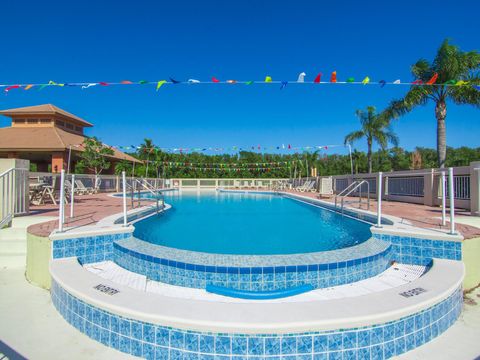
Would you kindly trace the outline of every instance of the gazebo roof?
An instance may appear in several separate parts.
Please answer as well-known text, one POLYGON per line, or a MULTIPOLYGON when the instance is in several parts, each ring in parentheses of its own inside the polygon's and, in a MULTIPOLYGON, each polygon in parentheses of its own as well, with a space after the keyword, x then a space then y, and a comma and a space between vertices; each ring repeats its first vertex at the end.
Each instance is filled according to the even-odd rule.
POLYGON ((54 105, 50 104, 44 104, 42 105, 30 106, 18 108, 4 110, 0 111, 0 114, 7 116, 35 115, 58 115, 62 117, 67 118, 73 122, 81 126, 86 127, 91 127, 94 125, 79 117, 59 108, 54 105))

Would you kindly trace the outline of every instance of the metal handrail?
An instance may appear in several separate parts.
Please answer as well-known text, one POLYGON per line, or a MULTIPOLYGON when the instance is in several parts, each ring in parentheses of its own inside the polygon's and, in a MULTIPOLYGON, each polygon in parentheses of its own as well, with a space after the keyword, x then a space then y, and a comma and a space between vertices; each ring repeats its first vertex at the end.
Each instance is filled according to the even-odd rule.
POLYGON ((335 194, 335 209, 337 206, 337 197, 342 196, 343 196, 343 193, 347 191, 359 181, 356 180, 354 181, 339 193, 337 194, 335 194))
MULTIPOLYGON (((133 179, 134 183, 137 183, 150 192, 154 197, 156 201, 156 205, 157 213, 157 215, 160 211, 159 201, 161 200, 161 210, 163 211, 165 207, 165 200, 163 192, 162 190, 153 186, 147 182, 142 178, 141 180, 136 178, 135 178, 133 179)), ((133 208, 134 200, 134 194, 135 188, 132 183, 131 188, 132 206, 133 208)), ((138 202, 137 204, 139 207, 140 203, 140 188, 137 188, 137 194, 138 194, 137 198, 138 202)))
MULTIPOLYGON (((342 196, 341 201, 341 212, 343 215, 344 204, 344 200, 345 198, 364 184, 367 184, 367 209, 369 209, 370 205, 370 189, 369 182, 365 180, 361 180, 363 181, 354 181, 357 183, 349 192, 342 196)), ((359 206, 361 203, 362 198, 361 193, 361 189, 360 187, 359 202, 359 206)))

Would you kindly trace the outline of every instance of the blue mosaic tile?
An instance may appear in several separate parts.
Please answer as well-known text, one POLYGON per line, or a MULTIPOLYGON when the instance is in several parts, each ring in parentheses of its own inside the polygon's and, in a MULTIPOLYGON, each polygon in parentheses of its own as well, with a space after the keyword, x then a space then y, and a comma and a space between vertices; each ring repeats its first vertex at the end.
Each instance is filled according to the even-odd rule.
POLYGON ((75 298, 53 282, 51 291, 53 304, 67 321, 93 339, 120 351, 149 359, 172 360, 249 360, 267 360, 348 359, 380 359, 389 358, 403 353, 429 341, 447 329, 459 316, 462 306, 462 293, 460 288, 447 299, 420 313, 387 324, 351 330, 345 329, 334 332, 279 335, 248 335, 208 334, 193 332, 187 332, 126 319, 121 317, 92 307, 75 298), (104 328, 105 323, 110 327, 104 328), (423 326, 416 330, 416 326, 423 326))

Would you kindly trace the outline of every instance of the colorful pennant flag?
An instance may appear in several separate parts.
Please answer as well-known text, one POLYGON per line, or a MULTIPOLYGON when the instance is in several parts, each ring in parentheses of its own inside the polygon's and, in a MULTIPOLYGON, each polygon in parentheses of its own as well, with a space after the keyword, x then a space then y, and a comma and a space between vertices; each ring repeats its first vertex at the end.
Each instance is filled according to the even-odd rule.
POLYGON ((332 83, 336 83, 337 81, 337 75, 336 71, 332 72, 331 75, 330 82, 332 83))
POLYGON ((166 83, 168 82, 165 80, 161 80, 157 82, 156 91, 157 91, 166 83))
POLYGON ((426 83, 426 84, 431 85, 435 83, 438 77, 438 73, 434 73, 434 74, 426 83))
POLYGON ((12 85, 10 86, 9 86, 4 89, 5 93, 8 93, 10 90, 19 88, 22 86, 18 85, 12 85))

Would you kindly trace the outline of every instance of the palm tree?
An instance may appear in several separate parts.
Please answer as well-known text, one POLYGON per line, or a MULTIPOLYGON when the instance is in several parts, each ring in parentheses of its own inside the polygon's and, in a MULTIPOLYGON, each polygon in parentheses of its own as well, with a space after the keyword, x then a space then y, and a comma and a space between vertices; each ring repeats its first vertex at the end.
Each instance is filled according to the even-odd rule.
POLYGON ((152 140, 145 137, 144 141, 145 142, 140 145, 139 153, 139 157, 144 160, 146 160, 146 168, 145 177, 149 177, 148 176, 149 158, 151 153, 154 151, 155 147, 152 140))
POLYGON ((383 114, 389 119, 401 116, 409 112, 417 106, 427 104, 431 99, 435 104, 435 114, 437 121, 437 150, 438 164, 440 168, 445 167, 446 155, 446 130, 445 123, 447 112, 447 99, 459 105, 468 104, 480 107, 480 91, 471 86, 480 84, 480 77, 477 71, 480 70, 480 55, 477 51, 463 52, 456 46, 450 44, 448 40, 444 40, 437 52, 435 59, 431 63, 424 59, 418 60, 411 68, 411 72, 419 83, 426 84, 421 86, 417 85, 412 86, 403 99, 392 101, 383 114))
POLYGON ((388 143, 392 143, 394 146, 398 146, 398 138, 391 128, 389 122, 382 116, 376 113, 376 108, 373 106, 369 106, 364 110, 357 110, 355 113, 360 120, 362 128, 347 135, 344 141, 345 145, 353 142, 364 137, 367 139, 367 145, 368 149, 367 156, 369 173, 372 173, 372 146, 374 141, 378 143, 383 150, 388 146, 388 143))

